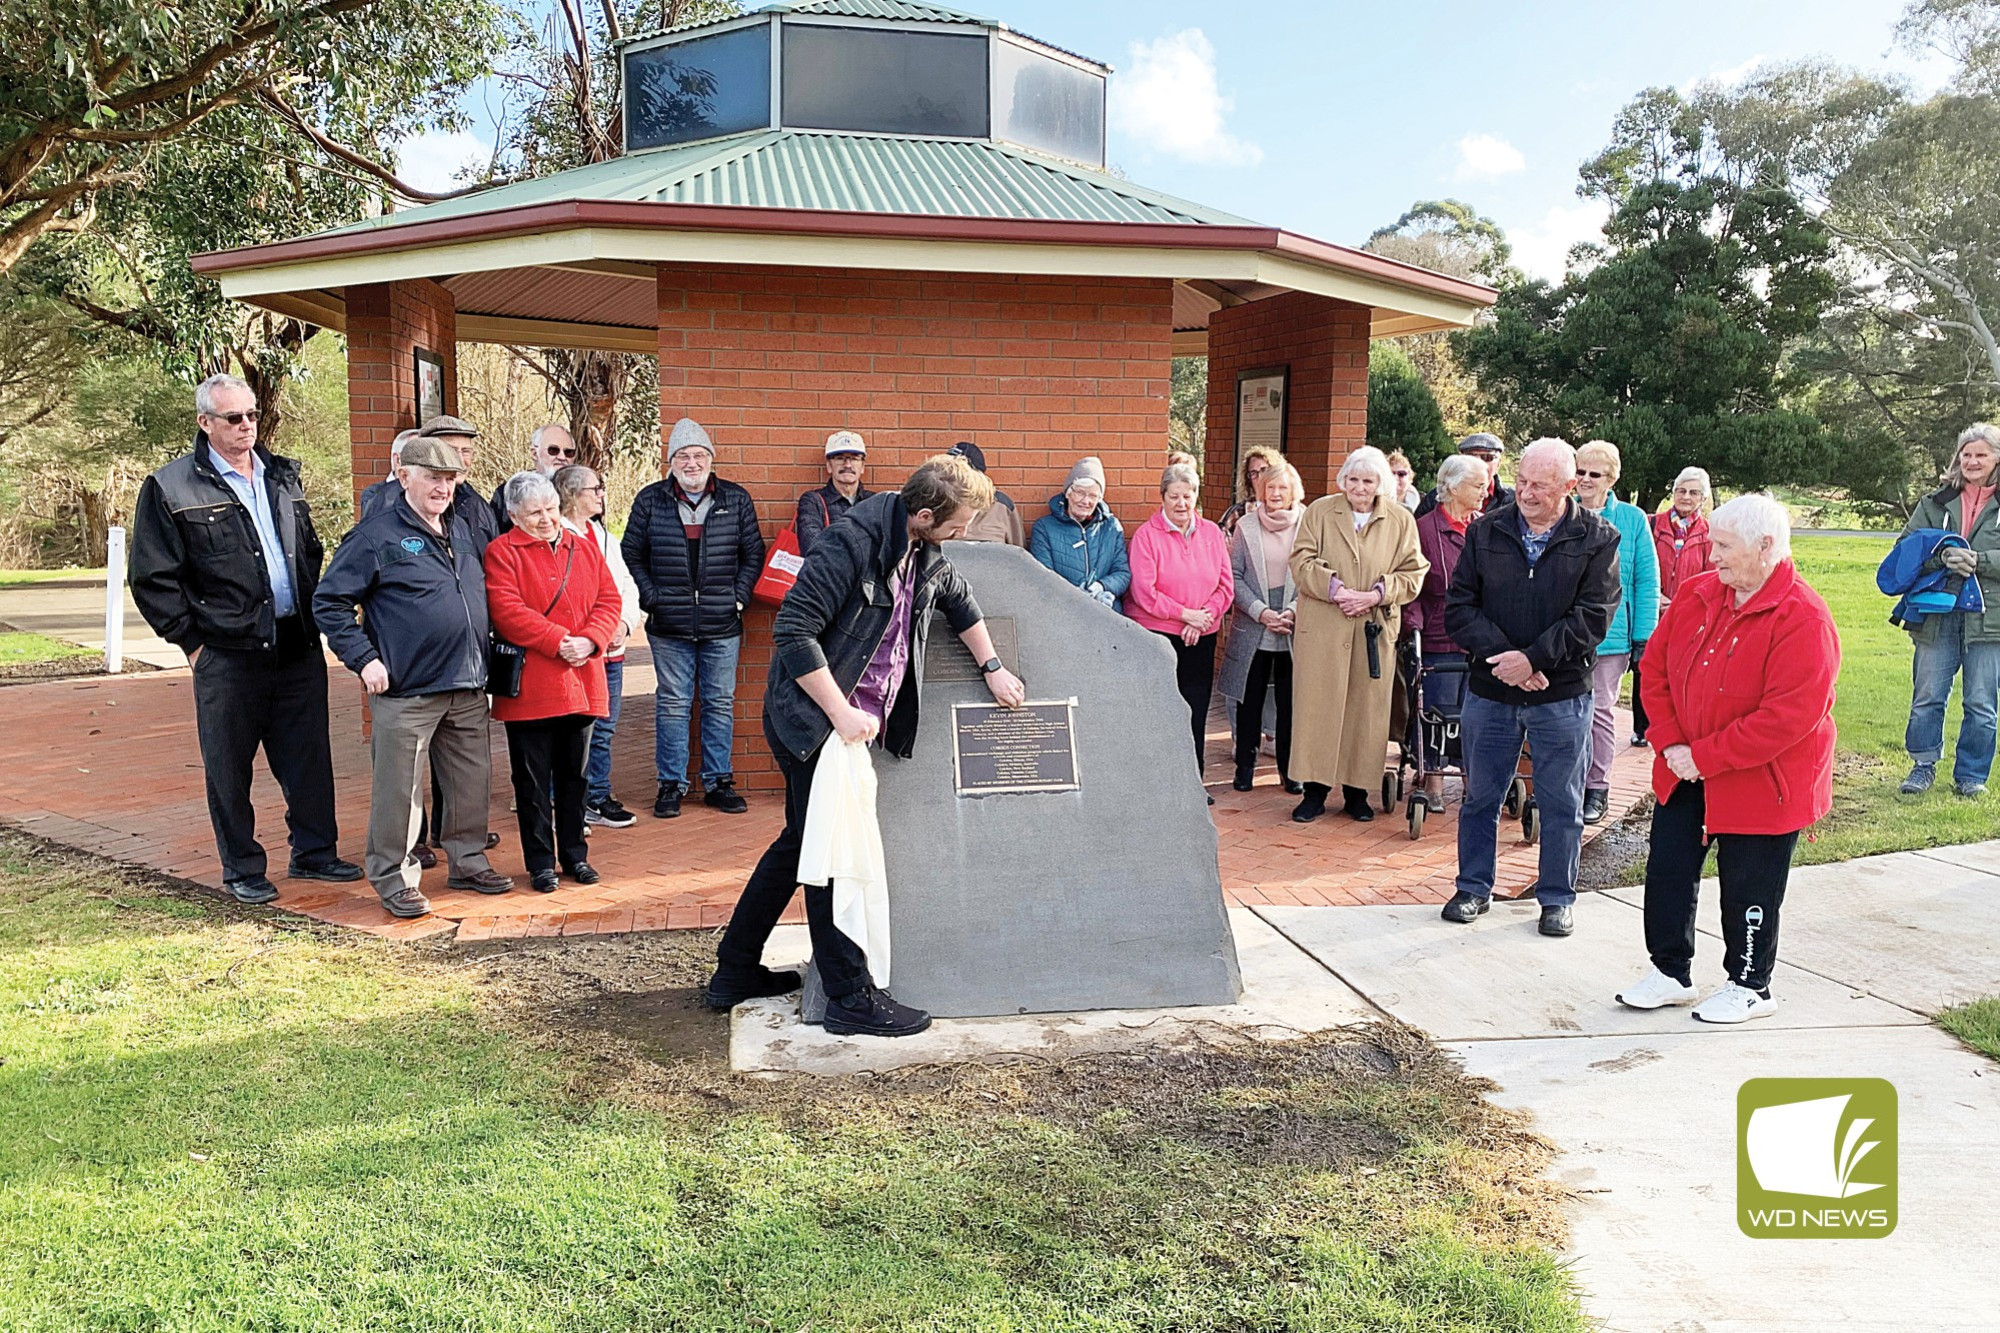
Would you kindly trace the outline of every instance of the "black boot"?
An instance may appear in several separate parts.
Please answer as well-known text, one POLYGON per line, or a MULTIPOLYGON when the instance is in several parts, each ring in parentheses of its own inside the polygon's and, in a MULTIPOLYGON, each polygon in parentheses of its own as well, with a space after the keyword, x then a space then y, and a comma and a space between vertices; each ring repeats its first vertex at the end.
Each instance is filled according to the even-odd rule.
POLYGON ((1582 822, 1586 825, 1595 825, 1603 821, 1607 815, 1609 793, 1608 789, 1588 788, 1585 792, 1582 808, 1582 822))
POLYGON ((1370 801, 1370 793, 1362 788, 1344 785, 1342 789, 1344 801, 1343 812, 1358 822, 1371 822, 1375 817, 1370 801))
POLYGON ((752 971, 746 972, 724 966, 717 968, 704 992, 704 1002, 710 1009, 731 1009, 736 1005, 751 999, 780 996, 799 990, 802 984, 801 974, 795 971, 774 971, 761 965, 752 971))
POLYGON ((1324 811, 1326 802, 1331 790, 1329 786, 1316 783, 1303 784, 1304 798, 1292 813, 1291 817, 1295 822, 1308 823, 1318 818, 1324 811))
POLYGON ((930 1027, 931 1017, 927 1012, 898 1003, 887 991, 870 985, 851 995, 837 999, 829 998, 824 1017, 824 1031, 834 1035, 866 1035, 892 1037, 914 1035, 930 1027))
POLYGON ((1239 762, 1236 767, 1233 784, 1234 791, 1247 792, 1253 790, 1254 764, 1244 764, 1239 762))

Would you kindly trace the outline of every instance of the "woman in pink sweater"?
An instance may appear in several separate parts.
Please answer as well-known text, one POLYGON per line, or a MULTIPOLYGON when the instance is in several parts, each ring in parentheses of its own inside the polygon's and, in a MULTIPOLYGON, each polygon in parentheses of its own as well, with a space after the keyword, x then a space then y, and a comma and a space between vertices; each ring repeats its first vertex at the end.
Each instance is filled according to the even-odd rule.
POLYGON ((1196 512, 1200 478, 1192 466, 1174 463, 1161 474, 1162 508, 1135 531, 1130 542, 1131 588, 1125 600, 1125 612, 1139 624, 1169 640, 1175 654, 1177 685, 1188 706, 1198 772, 1204 767, 1204 738, 1214 681, 1216 636, 1233 595, 1233 581, 1227 540, 1219 527, 1196 512))

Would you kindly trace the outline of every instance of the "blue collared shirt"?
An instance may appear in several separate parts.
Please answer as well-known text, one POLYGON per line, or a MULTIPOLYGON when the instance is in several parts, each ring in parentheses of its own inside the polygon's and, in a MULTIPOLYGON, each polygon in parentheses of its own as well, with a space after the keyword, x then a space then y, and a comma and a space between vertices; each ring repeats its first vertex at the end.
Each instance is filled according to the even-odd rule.
POLYGON ((1525 548, 1527 559, 1531 569, 1535 567, 1552 538, 1556 524, 1552 524, 1548 529, 1539 534, 1534 533, 1524 515, 1518 515, 1519 521, 1519 532, 1525 548))
POLYGON ((209 455, 211 463, 250 513, 263 551, 266 570, 272 589, 276 615, 281 618, 292 615, 297 608, 289 561, 279 536, 266 485, 264 463, 254 451, 251 455, 253 476, 247 478, 232 468, 212 446, 209 455))

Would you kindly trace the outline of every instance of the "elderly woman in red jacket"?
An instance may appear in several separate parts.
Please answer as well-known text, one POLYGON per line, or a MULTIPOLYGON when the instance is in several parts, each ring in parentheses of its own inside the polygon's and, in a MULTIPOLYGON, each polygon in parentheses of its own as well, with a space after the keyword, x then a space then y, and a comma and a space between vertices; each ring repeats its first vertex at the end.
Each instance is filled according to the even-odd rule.
POLYGON ((1699 1021, 1732 1024, 1772 1014, 1777 1006, 1768 989, 1777 952, 1780 907, 1799 833, 1830 811, 1836 731, 1832 713, 1841 652, 1828 606, 1800 577, 1789 555, 1789 512, 1769 496, 1742 495, 1714 512, 1709 521, 1715 571, 1682 582, 1649 643, 1643 681, 1656 755, 1653 782, 1656 798, 1645 887, 1644 927, 1653 969, 1616 998, 1629 1007, 1647 1009, 1691 1001, 1697 889, 1709 843, 1717 845, 1727 983, 1693 1010, 1699 1021))
POLYGON ((588 863, 585 835, 586 761, 592 724, 609 713, 603 654, 618 633, 623 600, 605 560, 594 544, 562 524, 559 495, 550 481, 536 472, 522 472, 509 479, 503 491, 513 525, 487 547, 484 560, 490 621, 496 635, 526 650, 519 696, 494 698, 491 715, 505 724, 524 860, 534 891, 553 892, 558 884, 558 866, 579 884, 595 884, 601 876, 588 863))

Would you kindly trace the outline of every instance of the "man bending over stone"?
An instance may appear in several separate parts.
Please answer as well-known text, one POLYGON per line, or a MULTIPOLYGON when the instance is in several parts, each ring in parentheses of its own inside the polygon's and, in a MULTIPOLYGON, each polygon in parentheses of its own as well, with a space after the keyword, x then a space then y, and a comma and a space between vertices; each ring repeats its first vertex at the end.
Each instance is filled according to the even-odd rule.
POLYGON ((899 491, 874 494, 854 505, 845 520, 826 529, 775 619, 773 662, 763 708, 764 732, 786 781, 785 826, 753 870, 718 949, 718 965, 705 994, 710 1007, 728 1008, 748 999, 788 993, 802 984, 796 972, 773 972, 762 965, 763 947, 796 888, 802 886, 814 955, 828 998, 824 1024, 829 1034, 910 1035, 929 1027, 930 1014, 904 1005, 871 983, 865 952, 834 925, 831 885, 798 885, 798 867, 817 758, 830 737, 872 743, 900 759, 913 752, 919 718, 921 668, 933 611, 940 611, 981 666, 994 701, 1011 709, 1025 701, 1024 687, 999 661, 970 589, 939 548, 960 536, 974 515, 993 503, 991 483, 961 458, 942 454, 921 464, 899 491))

